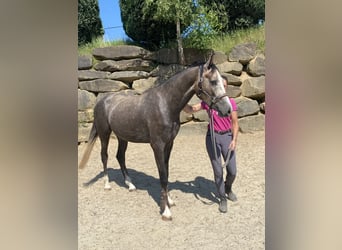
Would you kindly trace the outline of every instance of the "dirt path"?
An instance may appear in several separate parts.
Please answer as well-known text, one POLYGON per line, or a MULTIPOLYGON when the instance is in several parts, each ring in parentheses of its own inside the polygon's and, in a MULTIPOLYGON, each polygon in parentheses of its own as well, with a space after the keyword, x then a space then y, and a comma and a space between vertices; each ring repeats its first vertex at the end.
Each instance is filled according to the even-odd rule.
MULTIPOLYGON (((175 141, 170 161, 169 189, 172 197, 177 205, 171 208, 173 218, 171 222, 162 221, 159 212, 160 187, 158 174, 153 155, 152 150, 148 144, 129 143, 126 158, 128 170, 137 189, 133 192, 129 192, 124 183, 119 166, 115 158, 117 142, 114 138, 110 140, 108 165, 112 190, 105 192, 100 156, 100 145, 98 140, 94 148, 86 168, 79 172, 78 197, 78 206, 79 226, 78 233, 79 249, 197 249, 265 249, 265 233, 265 146, 264 132, 257 132, 253 134, 239 134, 237 153, 238 176, 233 187, 239 199, 236 203, 228 202, 228 213, 223 214, 218 211, 218 202, 215 197, 216 191, 213 180, 213 174, 204 144, 205 126, 183 126, 175 141)), ((78 148, 80 158, 84 149, 83 143, 78 148)))

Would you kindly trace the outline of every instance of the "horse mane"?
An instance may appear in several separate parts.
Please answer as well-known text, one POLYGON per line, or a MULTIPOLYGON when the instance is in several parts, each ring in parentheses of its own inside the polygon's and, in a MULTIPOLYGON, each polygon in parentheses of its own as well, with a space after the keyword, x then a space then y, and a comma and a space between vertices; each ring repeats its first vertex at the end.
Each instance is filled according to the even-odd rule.
MULTIPOLYGON (((189 70, 195 67, 198 67, 205 64, 205 62, 200 61, 196 61, 194 62, 186 68, 179 72, 173 75, 169 78, 163 81, 161 81, 157 80, 157 84, 154 85, 151 89, 162 86, 167 85, 169 85, 175 78, 180 77, 184 74, 186 74, 188 71, 189 70)), ((219 71, 216 65, 215 64, 211 64, 210 67, 218 71, 219 71)))
POLYGON ((173 75, 169 78, 163 81, 157 83, 154 87, 157 87, 162 85, 169 84, 169 82, 173 81, 175 79, 173 78, 179 77, 183 74, 184 74, 189 70, 195 67, 198 67, 205 64, 205 63, 197 61, 193 63, 186 68, 181 71, 180 71, 173 75))

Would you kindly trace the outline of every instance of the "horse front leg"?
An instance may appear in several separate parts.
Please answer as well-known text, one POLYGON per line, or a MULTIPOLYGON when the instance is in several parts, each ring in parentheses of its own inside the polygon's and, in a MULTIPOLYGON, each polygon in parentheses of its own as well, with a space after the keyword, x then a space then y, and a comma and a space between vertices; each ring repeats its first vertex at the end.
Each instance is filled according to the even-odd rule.
MULTIPOLYGON (((165 163, 167 175, 169 175, 169 160, 173 145, 173 141, 170 142, 170 143, 166 145, 165 150, 165 163)), ((174 201, 172 200, 169 192, 167 192, 167 202, 170 207, 176 205, 174 201)))
POLYGON ((118 148, 116 157, 119 163, 122 173, 124 177, 125 183, 128 187, 130 192, 131 191, 136 190, 136 188, 133 184, 131 179, 128 173, 125 161, 125 153, 127 149, 128 142, 119 138, 118 139, 118 148))
MULTIPOLYGON (((172 216, 171 211, 169 207, 169 198, 167 184, 168 186, 168 161, 166 163, 166 159, 168 160, 169 154, 170 153, 166 151, 168 147, 164 144, 166 143, 151 143, 152 149, 153 149, 156 162, 160 179, 161 187, 161 194, 160 207, 163 221, 164 220, 172 220, 172 216)), ((170 199, 171 203, 173 203, 174 202, 170 199)))

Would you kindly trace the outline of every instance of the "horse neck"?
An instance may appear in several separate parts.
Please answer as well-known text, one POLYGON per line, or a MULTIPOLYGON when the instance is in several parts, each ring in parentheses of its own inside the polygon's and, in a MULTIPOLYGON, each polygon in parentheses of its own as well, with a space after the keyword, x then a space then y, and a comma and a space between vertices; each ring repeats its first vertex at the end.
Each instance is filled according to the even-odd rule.
POLYGON ((193 87, 195 82, 198 82, 199 78, 199 68, 197 67, 192 67, 180 73, 174 77, 170 83, 165 85, 168 95, 167 93, 166 97, 175 109, 180 113, 181 111, 189 101, 195 93, 195 91, 193 87))

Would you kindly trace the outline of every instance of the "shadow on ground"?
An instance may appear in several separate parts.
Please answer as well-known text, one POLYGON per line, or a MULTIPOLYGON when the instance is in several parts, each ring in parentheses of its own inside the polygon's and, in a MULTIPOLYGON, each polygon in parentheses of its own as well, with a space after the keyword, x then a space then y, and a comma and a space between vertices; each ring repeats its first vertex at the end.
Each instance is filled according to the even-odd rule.
MULTIPOLYGON (((205 178, 201 176, 197 176, 194 180, 186 181, 181 181, 169 182, 168 187, 170 191, 174 190, 178 190, 185 193, 189 193, 194 195, 196 199, 200 200, 204 204, 210 205, 214 203, 218 203, 218 200, 215 194, 214 195, 216 188, 214 182, 205 178)), ((160 183, 159 179, 141 172, 132 169, 128 169, 128 173, 137 189, 146 191, 158 205, 160 201, 160 194, 161 190, 160 183)), ((120 169, 108 168, 108 174, 110 183, 113 182, 117 185, 123 188, 127 188, 127 186, 124 182, 124 179, 120 169)), ((104 177, 104 173, 100 171, 100 173, 91 179, 87 182, 83 184, 84 187, 88 187, 95 183, 100 179, 104 177)))

